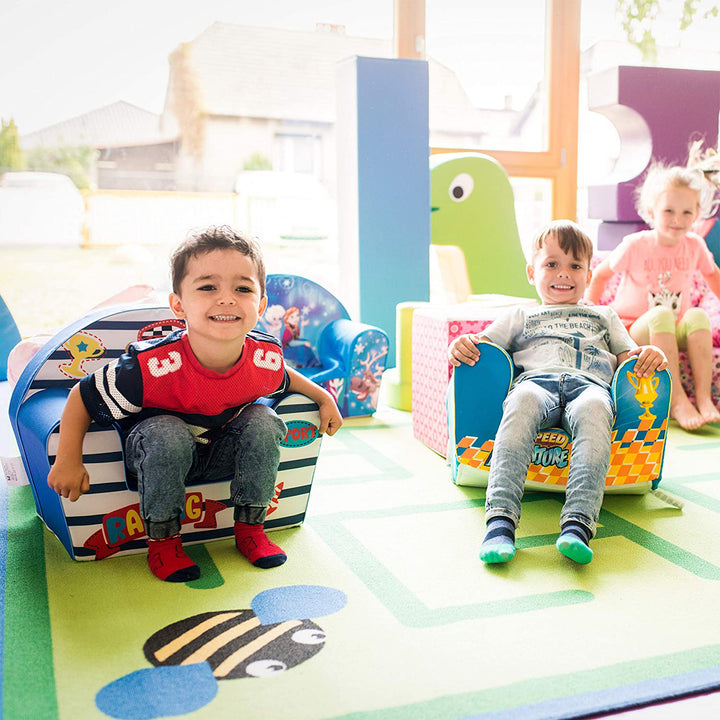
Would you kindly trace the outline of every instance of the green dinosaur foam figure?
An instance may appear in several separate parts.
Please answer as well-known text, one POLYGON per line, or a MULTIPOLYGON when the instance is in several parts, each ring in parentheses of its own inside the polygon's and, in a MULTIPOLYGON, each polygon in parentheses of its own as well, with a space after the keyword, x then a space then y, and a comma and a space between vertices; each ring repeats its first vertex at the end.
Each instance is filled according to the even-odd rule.
POLYGON ((516 221, 513 192, 506 172, 492 157, 478 153, 440 154, 431 156, 431 243, 441 245, 457 245, 464 251, 472 293, 477 294, 494 293, 521 297, 536 298, 535 290, 528 282, 526 274, 526 262, 521 245, 516 221))

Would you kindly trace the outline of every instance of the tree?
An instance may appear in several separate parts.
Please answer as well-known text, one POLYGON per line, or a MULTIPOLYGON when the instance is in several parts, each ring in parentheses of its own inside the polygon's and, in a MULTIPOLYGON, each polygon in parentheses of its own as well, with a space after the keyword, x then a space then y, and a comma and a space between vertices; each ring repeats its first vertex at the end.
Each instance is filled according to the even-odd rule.
POLYGON ((0 127, 0 169, 21 170, 24 166, 23 154, 20 146, 18 130, 13 118, 8 121, 2 120, 0 127))
MULTIPOLYGON (((657 46, 654 32, 660 9, 660 0, 616 0, 616 14, 629 43, 638 48, 641 52, 643 61, 651 63, 657 62, 657 46)), ((719 17, 720 7, 709 0, 683 0, 678 21, 678 29, 682 31, 686 30, 697 20, 706 20, 712 17, 719 17)), ((665 0, 663 6, 663 10, 667 9, 669 3, 665 0)))
POLYGON ((267 171, 273 169, 271 160, 264 154, 257 152, 252 154, 249 158, 245 160, 242 167, 243 171, 260 171, 258 170, 267 171))
POLYGON ((65 147, 47 148, 39 147, 29 151, 27 159, 27 169, 36 171, 62 173, 69 176, 79 189, 87 189, 91 187, 91 181, 97 154, 96 150, 90 147, 65 147))

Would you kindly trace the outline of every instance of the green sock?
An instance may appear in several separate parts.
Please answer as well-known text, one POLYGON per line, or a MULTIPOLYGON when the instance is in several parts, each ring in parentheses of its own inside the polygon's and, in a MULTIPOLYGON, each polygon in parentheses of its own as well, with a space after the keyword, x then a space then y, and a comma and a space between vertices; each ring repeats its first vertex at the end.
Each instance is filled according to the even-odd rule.
POLYGON ((515 551, 515 525, 510 519, 502 516, 497 516, 488 520, 486 534, 480 550, 480 559, 486 563, 501 563, 506 562, 513 558, 515 551))
POLYGON ((593 552, 589 545, 590 536, 591 534, 589 528, 578 522, 574 521, 568 521, 561 526, 561 532, 556 544, 557 549, 564 555, 579 564, 586 564, 590 563, 593 557, 593 552))

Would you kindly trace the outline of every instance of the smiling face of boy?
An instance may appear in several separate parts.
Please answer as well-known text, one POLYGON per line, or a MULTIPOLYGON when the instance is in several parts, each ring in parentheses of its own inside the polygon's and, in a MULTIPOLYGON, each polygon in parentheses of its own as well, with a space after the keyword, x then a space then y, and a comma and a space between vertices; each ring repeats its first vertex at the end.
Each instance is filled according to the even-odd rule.
POLYGON ((589 268, 589 258, 578 259, 571 253, 565 252, 560 246, 555 235, 551 234, 544 239, 542 247, 537 250, 533 259, 533 263, 527 266, 527 273, 530 283, 536 286, 539 295, 544 305, 576 304, 582 299, 592 274, 589 268))
POLYGON ((170 305, 176 316, 186 320, 189 341, 195 355, 202 364, 212 369, 229 367, 239 358, 247 333, 254 328, 267 303, 267 297, 263 295, 255 263, 247 256, 233 249, 218 249, 192 257, 188 260, 186 273, 180 284, 179 292, 170 294, 170 305))

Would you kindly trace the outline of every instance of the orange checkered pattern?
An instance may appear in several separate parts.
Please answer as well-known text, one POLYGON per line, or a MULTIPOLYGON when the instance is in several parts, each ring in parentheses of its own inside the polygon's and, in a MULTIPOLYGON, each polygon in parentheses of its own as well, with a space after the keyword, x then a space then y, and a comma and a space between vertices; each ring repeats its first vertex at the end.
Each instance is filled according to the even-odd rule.
POLYGON ((480 469, 489 470, 489 460, 494 444, 494 440, 487 440, 478 448, 473 445, 479 438, 466 435, 457 445, 457 453, 459 462, 475 469, 480 469))
POLYGON ((653 419, 642 419, 637 428, 625 430, 620 438, 616 429, 612 434, 610 466, 606 480, 606 485, 618 485, 647 482, 659 477, 661 468, 667 428, 666 418, 659 427, 652 427, 653 419))
MULTIPOLYGON (((642 419, 638 427, 621 431, 622 435, 618 438, 618 430, 613 430, 611 441, 611 457, 609 470, 606 479, 606 486, 645 483, 658 478, 660 473, 667 427, 667 419, 658 427, 652 427, 652 419, 642 419)), ((457 453, 459 462, 475 469, 489 470, 494 440, 485 440, 479 448, 475 445, 478 437, 466 436, 457 444, 457 453)), ((567 484, 568 467, 546 466, 531 463, 527 477, 529 481, 550 485, 563 486, 567 484)), ((566 447, 571 451, 571 443, 566 447)))

